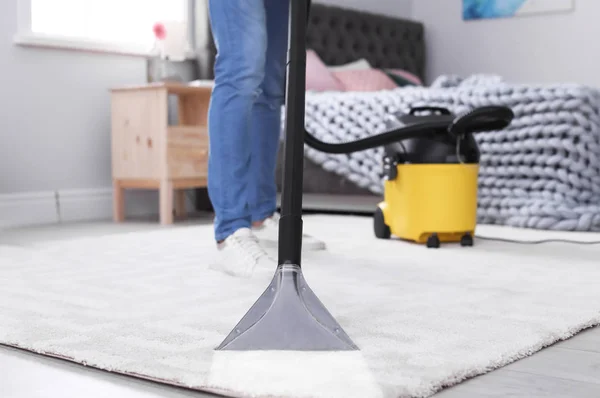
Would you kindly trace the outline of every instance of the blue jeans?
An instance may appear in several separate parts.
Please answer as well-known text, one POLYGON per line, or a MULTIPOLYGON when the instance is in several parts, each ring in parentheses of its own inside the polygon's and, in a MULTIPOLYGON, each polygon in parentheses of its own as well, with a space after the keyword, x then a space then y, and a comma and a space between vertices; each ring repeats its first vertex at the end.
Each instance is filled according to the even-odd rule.
POLYGON ((277 192, 275 174, 281 127, 281 112, 285 96, 285 81, 287 54, 289 0, 209 0, 209 16, 217 53, 214 69, 215 83, 210 105, 208 125, 210 142, 208 168, 208 193, 215 212, 215 237, 217 241, 223 240, 240 228, 250 227, 252 222, 264 220, 275 212, 277 192))

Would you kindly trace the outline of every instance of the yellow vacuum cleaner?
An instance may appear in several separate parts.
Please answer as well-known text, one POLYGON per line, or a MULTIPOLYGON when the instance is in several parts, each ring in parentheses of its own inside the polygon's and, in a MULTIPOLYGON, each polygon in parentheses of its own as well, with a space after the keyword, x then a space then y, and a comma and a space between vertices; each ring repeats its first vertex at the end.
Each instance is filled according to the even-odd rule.
POLYGON ((388 239, 392 236, 426 245, 431 248, 438 248, 442 242, 459 242, 463 246, 472 246, 477 214, 478 178, 480 152, 473 134, 479 132, 499 130, 509 125, 514 116, 512 109, 501 106, 490 106, 480 107, 460 115, 454 115, 447 108, 425 106, 413 108, 408 112, 389 115, 386 124, 386 132, 362 140, 339 144, 329 144, 318 140, 306 132, 304 141, 311 147, 328 153, 348 153, 384 145, 383 168, 386 180, 384 184, 384 198, 374 212, 374 231, 377 238, 388 239))
POLYGON ((390 173, 384 184, 384 199, 377 207, 374 218, 374 229, 376 237, 388 240, 392 235, 418 243, 423 243, 432 248, 438 248, 441 242, 459 242, 463 246, 472 246, 476 222, 477 202, 478 164, 398 164, 390 166, 390 173))
POLYGON ((442 242, 459 242, 463 246, 472 246, 477 217, 478 175, 480 155, 477 144, 472 135, 477 126, 468 127, 475 121, 483 122, 482 116, 502 119, 502 113, 509 121, 510 114, 505 111, 500 113, 500 109, 480 108, 455 120, 449 110, 437 107, 413 108, 410 113, 405 115, 396 115, 388 120, 388 128, 398 128, 404 125, 412 125, 434 120, 450 119, 445 134, 437 134, 433 131, 423 131, 420 137, 394 143, 386 146, 383 162, 386 180, 384 184, 384 200, 378 205, 374 217, 374 231, 377 238, 388 239, 393 235, 402 239, 426 245, 431 248, 438 248, 442 242), (427 111, 431 114, 427 116, 417 116, 422 111, 427 111))

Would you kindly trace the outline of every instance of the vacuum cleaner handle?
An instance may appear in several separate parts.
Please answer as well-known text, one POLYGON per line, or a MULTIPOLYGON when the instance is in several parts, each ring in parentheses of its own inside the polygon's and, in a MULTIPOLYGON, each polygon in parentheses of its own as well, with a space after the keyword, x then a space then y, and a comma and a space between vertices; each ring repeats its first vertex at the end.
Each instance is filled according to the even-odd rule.
POLYGON ((485 106, 471 110, 460 115, 453 120, 448 127, 448 132, 456 137, 465 135, 469 133, 474 133, 500 130, 506 128, 512 121, 514 117, 514 113, 509 107, 503 106, 485 106))
POLYGON ((433 106, 418 106, 420 107, 415 107, 411 108, 409 114, 413 115, 417 112, 425 111, 438 112, 444 115, 450 115, 450 111, 446 108, 433 106))

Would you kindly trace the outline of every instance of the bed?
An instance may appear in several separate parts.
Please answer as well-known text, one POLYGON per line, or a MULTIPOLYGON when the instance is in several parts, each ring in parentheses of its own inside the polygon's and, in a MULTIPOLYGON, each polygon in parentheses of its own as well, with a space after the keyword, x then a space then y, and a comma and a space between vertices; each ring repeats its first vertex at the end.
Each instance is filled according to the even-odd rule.
MULTIPOLYGON (((307 37, 307 48, 314 50, 328 66, 338 66, 364 59, 373 67, 405 70, 424 80, 425 58, 424 25, 419 22, 321 4, 313 4, 311 11, 307 37)), ((349 179, 329 171, 305 157, 304 177, 303 179, 305 196, 304 205, 305 210, 320 210, 348 212, 372 212, 380 197, 367 189, 360 187, 349 179)), ((279 152, 277 176, 278 187, 281 192, 282 178, 283 151, 279 152)))

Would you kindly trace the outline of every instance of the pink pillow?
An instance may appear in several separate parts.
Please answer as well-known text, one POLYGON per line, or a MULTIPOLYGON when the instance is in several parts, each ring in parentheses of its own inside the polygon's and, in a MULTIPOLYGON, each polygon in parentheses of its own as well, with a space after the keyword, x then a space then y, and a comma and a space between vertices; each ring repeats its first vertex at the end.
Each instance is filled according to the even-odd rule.
POLYGON ((383 72, 377 69, 364 69, 362 70, 344 70, 334 71, 333 74, 342 84, 344 88, 344 91, 372 91, 391 90, 398 87, 394 81, 383 72))
POLYGON ((307 50, 306 69, 306 90, 311 91, 343 91, 344 87, 335 77, 325 64, 313 50, 307 50))

